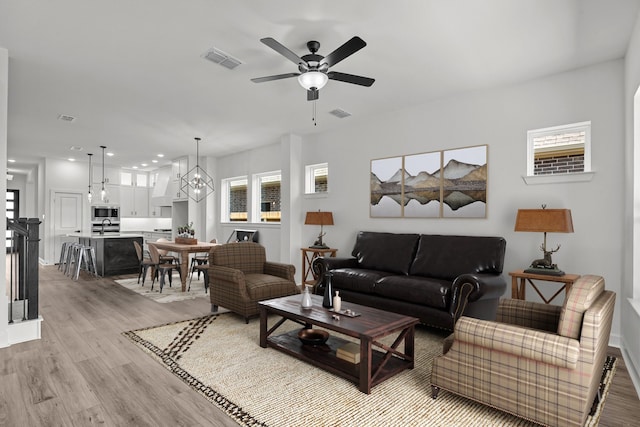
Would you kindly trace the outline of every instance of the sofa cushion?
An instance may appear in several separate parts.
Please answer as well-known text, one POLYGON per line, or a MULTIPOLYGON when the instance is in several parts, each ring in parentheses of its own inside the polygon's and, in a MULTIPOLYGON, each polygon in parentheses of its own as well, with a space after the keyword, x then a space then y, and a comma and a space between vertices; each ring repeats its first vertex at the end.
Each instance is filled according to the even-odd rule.
POLYGON ((499 237, 434 235, 420 235, 417 252, 410 269, 410 274, 420 276, 433 278, 453 280, 459 275, 467 273, 487 273, 498 274, 502 273, 506 244, 506 239, 499 237))
POLYGON ((561 312, 557 331, 559 335, 571 338, 578 339, 581 331, 583 316, 597 298, 604 290, 604 280, 601 276, 587 275, 581 277, 572 285, 563 305, 561 312))
POLYGON ((332 286, 334 290, 346 290, 368 294, 373 293, 373 289, 375 282, 386 276, 390 275, 393 273, 355 268, 341 268, 332 270, 332 286))
POLYGON ((360 231, 358 235, 352 254, 358 261, 360 267, 366 269, 384 271, 399 274, 408 274, 417 247, 419 234, 401 234, 378 232, 372 232, 360 231))
POLYGON ((246 287, 248 291, 250 300, 255 301, 259 301, 293 294, 296 290, 295 283, 284 278, 265 274, 253 273, 245 274, 245 279, 246 287))
POLYGON ((450 298, 449 295, 451 286, 451 282, 446 280, 433 279, 411 276, 399 276, 395 275, 381 278, 374 285, 374 293, 377 295, 398 300, 432 307, 442 309, 447 309, 450 298))

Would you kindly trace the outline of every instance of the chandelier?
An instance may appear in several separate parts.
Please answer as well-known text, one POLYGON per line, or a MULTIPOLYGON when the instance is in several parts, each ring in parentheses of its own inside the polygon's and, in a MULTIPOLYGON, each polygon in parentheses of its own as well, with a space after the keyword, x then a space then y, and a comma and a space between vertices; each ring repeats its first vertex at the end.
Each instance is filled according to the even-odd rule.
POLYGON ((181 177, 181 190, 189 196, 194 202, 199 202, 203 200, 214 191, 214 187, 213 180, 204 169, 199 166, 199 143, 202 138, 196 137, 196 165, 181 177))

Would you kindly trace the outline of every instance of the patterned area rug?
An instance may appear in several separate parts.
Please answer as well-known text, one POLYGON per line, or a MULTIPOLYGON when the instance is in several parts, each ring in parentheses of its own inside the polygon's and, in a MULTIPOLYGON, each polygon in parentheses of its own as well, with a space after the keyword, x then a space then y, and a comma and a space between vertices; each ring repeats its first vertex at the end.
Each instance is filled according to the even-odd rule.
MULTIPOLYGON (((232 315, 212 315, 192 320, 123 333, 130 339, 172 372, 224 411, 241 426, 386 426, 534 426, 534 424, 474 402, 442 391, 437 400, 432 400, 429 382, 433 358, 441 353, 443 336, 422 328, 416 330, 416 361, 414 369, 405 371, 374 387, 370 396, 360 392, 355 384, 270 348, 264 349, 259 346, 259 322, 254 321, 249 324, 232 315)), ((609 358, 603 378, 603 396, 606 396, 615 371, 616 359, 609 358)), ((603 403, 598 404, 596 414, 588 419, 586 426, 597 426, 603 403)), ((279 330, 294 329, 300 326, 287 321, 279 330)))
MULTIPOLYGON (((115 282, 122 286, 159 303, 167 303, 197 298, 205 298, 209 299, 209 294, 204 292, 204 283, 202 275, 199 281, 194 275, 191 285, 191 290, 187 292, 182 292, 179 275, 175 274, 172 278, 172 286, 169 287, 168 278, 165 278, 165 284, 161 294, 158 280, 154 285, 152 291, 151 286, 151 280, 147 278, 144 285, 138 283, 137 278, 123 279, 115 280, 115 282)), ((189 278, 187 278, 187 290, 189 287, 189 278)))

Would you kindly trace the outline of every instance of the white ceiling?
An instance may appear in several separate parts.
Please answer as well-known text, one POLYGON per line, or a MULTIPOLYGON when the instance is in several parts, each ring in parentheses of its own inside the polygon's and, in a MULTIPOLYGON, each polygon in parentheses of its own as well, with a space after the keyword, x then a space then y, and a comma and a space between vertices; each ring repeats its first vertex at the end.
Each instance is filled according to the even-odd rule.
POLYGON ((390 111, 463 92, 524 81, 624 56, 638 13, 639 0, 403 0, 317 1, 283 0, 261 1, 239 0, 1 0, 0 5, 0 46, 9 50, 8 157, 18 160, 8 168, 16 171, 41 157, 87 159, 86 153, 100 154, 100 144, 116 154, 107 163, 126 167, 150 161, 157 152, 169 158, 195 153, 194 137, 201 137, 200 154, 218 156, 276 142, 286 133, 307 134, 321 132, 390 111), (321 92, 317 107, 317 126, 312 125, 312 104, 295 78, 255 84, 249 78, 297 71, 295 65, 258 41, 271 36, 301 56, 307 53, 306 42, 313 39, 322 43, 318 54, 326 55, 356 34, 369 45, 331 69, 377 79, 371 88, 331 80, 321 92), (241 60, 243 64, 231 71, 200 57, 213 46, 241 60), (354 116, 341 120, 327 113, 339 107, 354 116), (73 123, 57 120, 60 114, 77 117, 73 123), (69 151, 70 146, 83 147, 83 151, 69 151))

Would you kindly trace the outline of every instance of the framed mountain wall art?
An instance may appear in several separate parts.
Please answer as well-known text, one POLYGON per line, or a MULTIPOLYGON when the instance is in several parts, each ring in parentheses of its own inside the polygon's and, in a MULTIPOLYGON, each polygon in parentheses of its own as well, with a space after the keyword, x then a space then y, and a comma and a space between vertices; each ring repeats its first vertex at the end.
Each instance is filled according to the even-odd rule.
POLYGON ((487 144, 470 147, 416 154, 372 160, 370 176, 370 216, 384 218, 486 218, 487 188, 487 144))

